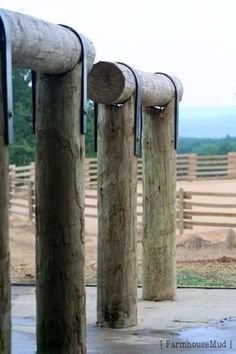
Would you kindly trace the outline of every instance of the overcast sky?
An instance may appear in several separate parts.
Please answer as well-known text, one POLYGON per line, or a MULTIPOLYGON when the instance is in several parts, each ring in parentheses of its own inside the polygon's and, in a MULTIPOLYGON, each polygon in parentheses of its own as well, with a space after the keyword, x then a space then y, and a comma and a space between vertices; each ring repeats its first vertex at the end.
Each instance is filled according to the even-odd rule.
POLYGON ((0 7, 28 14, 56 23, 63 23, 73 27, 87 36, 93 41, 97 53, 96 60, 108 60, 125 62, 140 70, 153 72, 160 71, 176 75, 182 81, 184 88, 183 104, 199 106, 204 105, 236 105, 236 0, 121 0, 117 1, 107 0, 68 0, 64 1, 46 0, 1 0, 0 7))

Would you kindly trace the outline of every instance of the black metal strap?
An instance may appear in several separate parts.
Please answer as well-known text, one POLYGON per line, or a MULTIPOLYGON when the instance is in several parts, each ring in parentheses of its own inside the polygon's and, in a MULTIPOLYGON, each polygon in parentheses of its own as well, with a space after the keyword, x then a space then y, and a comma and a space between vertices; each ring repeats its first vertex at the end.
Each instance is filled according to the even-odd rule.
POLYGON ((95 101, 94 104, 94 149, 96 153, 97 151, 97 145, 98 147, 97 138, 98 120, 98 105, 95 101))
POLYGON ((37 72, 32 70, 31 73, 32 90, 32 103, 33 119, 33 133, 35 134, 36 117, 36 90, 37 76, 37 72))
POLYGON ((74 33, 76 35, 80 42, 81 46, 81 58, 80 56, 82 74, 81 83, 81 102, 80 123, 80 128, 81 134, 86 134, 87 130, 87 114, 88 110, 87 95, 87 70, 88 72, 87 65, 87 56, 86 45, 84 39, 81 34, 80 34, 75 30, 69 26, 60 24, 60 26, 61 26, 68 29, 74 33))
POLYGON ((179 95, 177 87, 175 82, 173 78, 169 75, 165 73, 161 72, 155 72, 155 74, 159 74, 164 76, 168 78, 172 83, 174 87, 175 95, 175 119, 174 128, 175 130, 174 135, 175 133, 174 140, 174 147, 176 151, 178 144, 179 126, 179 95))
POLYGON ((12 52, 11 37, 7 19, 6 19, 4 14, 0 10, 0 49, 2 72, 2 85, 3 103, 4 109, 5 131, 5 142, 7 145, 12 144, 14 139, 13 124, 13 102, 12 79, 12 52))
POLYGON ((141 89, 140 80, 138 75, 134 69, 125 63, 117 62, 119 64, 126 66, 132 73, 134 77, 135 81, 136 88, 135 95, 135 133, 134 148, 134 152, 135 156, 141 156, 142 146, 142 106, 141 93, 141 89))

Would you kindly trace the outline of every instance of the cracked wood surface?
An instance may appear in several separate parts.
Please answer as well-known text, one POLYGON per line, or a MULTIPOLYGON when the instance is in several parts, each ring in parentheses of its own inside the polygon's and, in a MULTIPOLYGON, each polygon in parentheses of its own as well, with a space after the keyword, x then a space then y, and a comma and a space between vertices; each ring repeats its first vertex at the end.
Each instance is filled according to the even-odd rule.
POLYGON ((174 100, 160 114, 158 110, 152 109, 144 109, 143 122, 144 120, 143 145, 143 299, 154 301, 174 300, 176 296, 176 247, 175 249, 176 215, 175 207, 176 199, 176 152, 174 148, 174 100))
POLYGON ((37 90, 36 147, 36 221, 37 277, 37 345, 39 354, 84 354, 86 350, 85 339, 85 295, 84 272, 84 161, 85 152, 84 136, 80 135, 80 91, 81 69, 78 65, 72 72, 62 76, 41 75, 38 79, 37 90))
POLYGON ((123 328, 136 325, 137 321, 137 286, 136 263, 136 250, 137 246, 136 235, 136 199, 137 177, 137 159, 134 155, 134 107, 133 98, 120 107, 99 105, 98 134, 98 249, 97 272, 97 321, 100 326, 115 328, 123 328))

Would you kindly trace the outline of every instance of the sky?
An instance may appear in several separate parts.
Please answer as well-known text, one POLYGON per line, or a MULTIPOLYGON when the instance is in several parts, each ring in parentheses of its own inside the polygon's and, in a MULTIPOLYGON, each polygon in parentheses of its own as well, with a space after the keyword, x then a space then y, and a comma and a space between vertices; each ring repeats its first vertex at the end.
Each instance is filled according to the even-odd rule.
POLYGON ((55 23, 62 23, 70 26, 83 33, 93 41, 96 49, 96 60, 115 61, 124 62, 139 70, 151 72, 161 71, 177 76, 182 82, 184 89, 182 104, 188 106, 225 106, 236 106, 236 23, 235 19, 236 7, 236 0, 115 0, 69 0, 63 1, 47 0, 0 0, 0 7, 34 16, 55 23))

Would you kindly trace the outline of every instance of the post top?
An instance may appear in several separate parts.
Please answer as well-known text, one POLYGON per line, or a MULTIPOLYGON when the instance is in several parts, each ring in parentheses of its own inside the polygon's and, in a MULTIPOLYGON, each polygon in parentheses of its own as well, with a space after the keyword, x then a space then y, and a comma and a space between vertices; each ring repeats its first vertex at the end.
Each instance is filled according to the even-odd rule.
MULTIPOLYGON (((89 75, 88 83, 89 97, 96 102, 101 103, 106 105, 122 103, 124 102, 132 96, 135 90, 135 79, 130 69, 126 66, 119 63, 100 61, 94 65, 89 75)), ((163 106, 169 103, 173 99, 175 90, 172 81, 165 76, 160 74, 148 73, 137 70, 135 70, 140 78, 142 98, 142 104, 145 106, 163 106)), ((182 99, 183 91, 182 85, 179 79, 173 76, 172 78, 176 84, 180 100, 182 99)))

